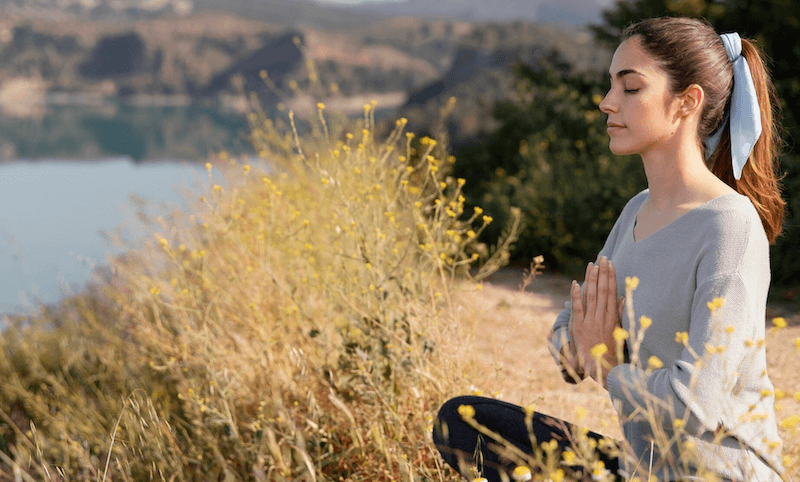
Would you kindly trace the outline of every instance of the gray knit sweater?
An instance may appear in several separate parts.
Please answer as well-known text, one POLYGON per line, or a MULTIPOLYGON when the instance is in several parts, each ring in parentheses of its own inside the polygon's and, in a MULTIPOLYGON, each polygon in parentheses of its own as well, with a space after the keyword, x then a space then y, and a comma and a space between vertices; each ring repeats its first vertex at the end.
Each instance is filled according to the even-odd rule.
MULTIPOLYGON (((771 467, 783 472, 774 408, 773 387, 766 374, 765 335, 765 310, 770 277, 767 239, 756 210, 747 197, 734 193, 719 196, 691 211, 641 241, 634 240, 633 229, 639 208, 649 195, 647 189, 629 201, 611 231, 601 253, 615 264, 619 294, 625 293, 625 277, 637 277, 639 282, 633 294, 634 322, 625 313, 622 326, 634 337, 628 339, 629 349, 636 350, 635 338, 642 315, 652 319, 638 350, 639 362, 623 363, 612 369, 608 377, 608 390, 622 422, 625 437, 632 450, 624 465, 628 476, 647 478, 649 472, 660 480, 688 480, 703 466, 730 480, 778 481, 778 477, 771 467), (658 442, 674 437, 674 419, 683 417, 685 433, 680 444, 658 442), (695 447, 700 460, 678 457, 678 445, 688 443, 695 447), (660 425, 655 432, 642 414, 642 407, 653 407, 660 425), (725 302, 712 313, 708 303, 721 296, 725 302), (660 369, 647 365, 653 355, 664 364, 660 369), (688 347, 675 338, 681 332, 688 334, 688 347), (715 432, 731 434, 714 442, 715 432)), ((569 302, 552 327, 560 341, 565 340, 570 310, 569 302)))

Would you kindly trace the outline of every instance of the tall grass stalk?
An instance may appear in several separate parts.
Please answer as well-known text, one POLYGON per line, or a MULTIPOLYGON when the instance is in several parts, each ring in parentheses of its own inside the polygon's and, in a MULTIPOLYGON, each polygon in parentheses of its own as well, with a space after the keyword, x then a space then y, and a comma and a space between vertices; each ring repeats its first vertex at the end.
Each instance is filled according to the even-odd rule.
POLYGON ((330 120, 321 104, 317 117, 301 124, 275 122, 259 111, 250 114, 251 140, 267 168, 222 154, 211 161, 224 173, 225 182, 213 176, 212 163, 207 164, 211 186, 187 211, 152 220, 153 240, 111 262, 101 282, 30 319, 12 323, 0 338, 0 445, 2 480, 179 480, 332 481, 446 480, 448 476, 429 439, 434 412, 464 371, 448 353, 462 338, 453 317, 452 290, 473 288, 457 280, 486 275, 504 261, 518 224, 511 225, 507 242, 490 253, 475 240, 492 218, 478 210, 464 213, 463 181, 446 175, 452 160, 435 140, 406 133, 401 119, 386 139, 375 139, 374 105, 366 105, 361 121, 330 120))

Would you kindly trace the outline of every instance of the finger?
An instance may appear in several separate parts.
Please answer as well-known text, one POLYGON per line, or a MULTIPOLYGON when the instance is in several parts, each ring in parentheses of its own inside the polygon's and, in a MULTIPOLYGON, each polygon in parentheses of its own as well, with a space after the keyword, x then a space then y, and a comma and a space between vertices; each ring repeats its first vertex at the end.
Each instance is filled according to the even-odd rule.
POLYGON ((624 296, 619 298, 617 305, 618 313, 618 322, 621 327, 624 312, 625 304, 625 298, 624 296))
POLYGON ((585 296, 586 300, 585 305, 585 313, 593 316, 596 314, 598 278, 599 266, 590 263, 592 266, 585 284, 585 296))
POLYGON ((608 264, 607 280, 606 311, 606 316, 610 323, 615 323, 619 320, 617 313, 618 313, 617 286, 615 269, 613 264, 609 259, 608 264))
POLYGON ((588 282, 591 272, 594 267, 594 263, 592 262, 588 262, 584 278, 584 282, 582 292, 582 301, 585 306, 586 300, 586 287, 588 286, 588 282))
MULTIPOLYGON (((598 265, 599 267, 598 272, 597 293, 595 311, 595 316, 598 320, 602 320, 602 327, 606 328, 606 310, 609 303, 608 298, 609 291, 608 274, 608 266, 609 262, 605 256, 600 258, 598 265)), ((610 301, 613 305, 614 300, 610 301)))
POLYGON ((581 299, 581 290, 580 286, 577 281, 573 281, 571 287, 571 305, 573 316, 573 323, 577 324, 583 322, 584 316, 584 310, 583 303, 581 299))

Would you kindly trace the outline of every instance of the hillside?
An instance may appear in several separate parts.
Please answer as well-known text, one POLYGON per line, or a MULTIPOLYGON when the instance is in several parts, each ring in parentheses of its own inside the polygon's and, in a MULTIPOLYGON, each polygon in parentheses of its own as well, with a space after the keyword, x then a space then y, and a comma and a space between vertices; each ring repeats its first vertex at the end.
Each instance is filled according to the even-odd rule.
POLYGON ((367 3, 351 6, 350 11, 361 13, 371 13, 384 16, 426 18, 450 18, 476 22, 520 20, 579 25, 600 21, 601 4, 595 0, 494 0, 490 1, 470 0, 442 0, 434 3, 424 0, 406 0, 397 2, 385 2, 367 3))
MULTIPOLYGON (((454 147, 491 128, 491 109, 498 99, 508 98, 514 91, 514 67, 519 63, 537 64, 544 56, 557 55, 580 70, 602 68, 608 62, 608 53, 594 45, 588 33, 580 28, 530 22, 472 22, 448 19, 388 17, 336 29, 314 27, 307 22, 284 23, 280 15, 303 15, 301 10, 274 9, 281 14, 244 17, 208 10, 216 0, 196 0, 192 12, 145 15, 88 20, 76 7, 56 18, 42 7, 37 15, 6 14, 0 17, 0 107, 5 116, 39 117, 49 104, 78 104, 101 105, 107 98, 148 105, 185 105, 198 102, 242 113, 252 108, 247 94, 255 92, 262 106, 273 108, 283 105, 299 111, 314 111, 319 100, 337 110, 357 112, 369 100, 378 99, 381 109, 401 109, 395 114, 408 117, 413 130, 434 131, 439 109, 452 95, 460 99, 447 128, 454 147), (320 81, 312 87, 311 77, 320 81)), ((161 9, 175 8, 174 3, 162 2, 161 9)), ((11 8, 0 0, 6 11, 18 11, 21 7, 11 8)), ((246 13, 247 1, 236 6, 246 13)))
POLYGON ((209 11, 222 12, 247 19, 276 24, 288 27, 295 27, 301 24, 324 29, 347 28, 375 21, 380 17, 374 13, 353 11, 330 5, 326 5, 310 0, 120 0, 0 0, 0 11, 7 15, 29 18, 62 20, 69 19, 131 21, 161 18, 168 16, 185 16, 193 13, 209 11))

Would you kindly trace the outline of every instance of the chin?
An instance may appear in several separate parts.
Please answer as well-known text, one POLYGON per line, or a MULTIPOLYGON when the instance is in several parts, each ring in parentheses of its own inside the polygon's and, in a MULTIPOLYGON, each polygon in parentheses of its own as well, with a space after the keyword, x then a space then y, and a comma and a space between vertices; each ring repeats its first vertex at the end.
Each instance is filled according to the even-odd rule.
POLYGON ((613 154, 621 156, 635 154, 639 151, 631 148, 631 146, 627 146, 622 143, 611 138, 609 144, 609 148, 613 154))

